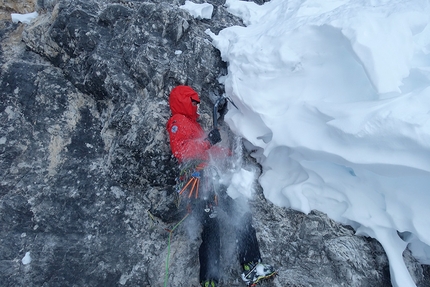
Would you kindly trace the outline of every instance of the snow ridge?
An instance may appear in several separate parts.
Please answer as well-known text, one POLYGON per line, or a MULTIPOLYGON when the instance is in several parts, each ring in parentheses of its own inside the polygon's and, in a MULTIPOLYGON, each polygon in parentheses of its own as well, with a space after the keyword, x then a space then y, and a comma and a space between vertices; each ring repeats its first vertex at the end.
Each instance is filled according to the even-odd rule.
POLYGON ((415 286, 401 256, 407 245, 419 261, 430 265, 430 213, 428 206, 430 199, 430 95, 430 6, 425 0, 394 1, 376 0, 364 1, 335 0, 322 2, 314 0, 297 1, 273 0, 260 6, 254 3, 235 0, 227 0, 226 5, 230 12, 242 18, 247 27, 230 27, 215 35, 210 32, 213 42, 229 65, 229 74, 225 80, 226 92, 240 109, 229 109, 226 120, 234 132, 243 137, 260 150, 254 154, 264 169, 259 181, 267 198, 278 205, 290 207, 307 213, 314 209, 321 210, 337 221, 352 225, 359 235, 372 236, 380 241, 389 257, 393 286, 415 286))

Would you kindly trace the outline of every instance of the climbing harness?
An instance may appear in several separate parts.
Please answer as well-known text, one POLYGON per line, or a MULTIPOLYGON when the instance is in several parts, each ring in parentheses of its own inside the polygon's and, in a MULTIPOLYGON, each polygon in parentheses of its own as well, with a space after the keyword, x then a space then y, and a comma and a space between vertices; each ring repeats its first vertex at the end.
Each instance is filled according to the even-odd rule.
POLYGON ((181 171, 180 176, 176 179, 177 183, 176 188, 179 195, 184 195, 191 199, 193 195, 196 200, 199 196, 199 189, 201 174, 202 170, 206 167, 206 162, 194 162, 186 165, 181 171))

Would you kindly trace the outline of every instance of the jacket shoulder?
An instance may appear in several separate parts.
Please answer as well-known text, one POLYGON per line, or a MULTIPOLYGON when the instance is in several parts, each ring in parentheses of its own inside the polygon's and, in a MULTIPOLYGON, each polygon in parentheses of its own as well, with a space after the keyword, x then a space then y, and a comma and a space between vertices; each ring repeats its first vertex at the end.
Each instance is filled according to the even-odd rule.
POLYGON ((180 130, 185 133, 191 133, 193 130, 196 123, 192 121, 188 118, 185 116, 181 114, 176 114, 170 118, 167 124, 167 130, 171 133, 175 133, 179 130, 180 130))
POLYGON ((167 129, 170 129, 174 125, 185 125, 189 124, 190 120, 185 116, 181 114, 175 114, 168 120, 167 125, 167 129))

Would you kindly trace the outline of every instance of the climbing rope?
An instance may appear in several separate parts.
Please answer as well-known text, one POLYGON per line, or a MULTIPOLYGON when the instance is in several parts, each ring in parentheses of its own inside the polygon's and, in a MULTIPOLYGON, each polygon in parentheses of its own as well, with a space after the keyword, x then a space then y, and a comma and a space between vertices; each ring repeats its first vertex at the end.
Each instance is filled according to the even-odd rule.
POLYGON ((167 286, 169 271, 169 264, 171 245, 171 238, 174 230, 187 218, 190 213, 187 213, 182 220, 178 222, 171 230, 167 229, 165 230, 169 232, 168 244, 168 248, 166 260, 165 275, 164 287, 168 287, 167 286))

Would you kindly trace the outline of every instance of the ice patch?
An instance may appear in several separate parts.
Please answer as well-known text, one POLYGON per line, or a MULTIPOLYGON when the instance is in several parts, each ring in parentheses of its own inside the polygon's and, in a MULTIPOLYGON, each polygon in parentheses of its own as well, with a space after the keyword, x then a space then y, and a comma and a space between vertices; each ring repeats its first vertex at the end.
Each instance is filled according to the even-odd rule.
POLYGON ((24 257, 23 257, 21 261, 23 265, 27 265, 31 263, 32 259, 30 255, 30 252, 26 252, 24 257))

